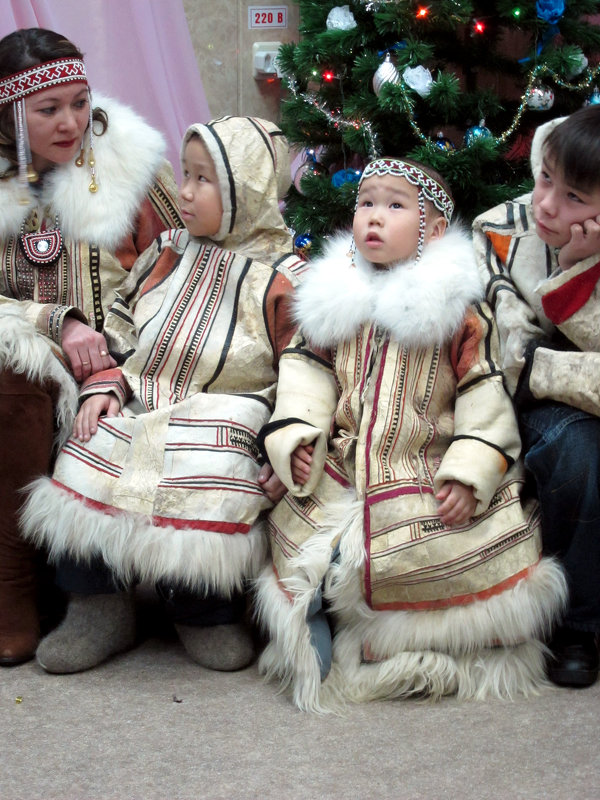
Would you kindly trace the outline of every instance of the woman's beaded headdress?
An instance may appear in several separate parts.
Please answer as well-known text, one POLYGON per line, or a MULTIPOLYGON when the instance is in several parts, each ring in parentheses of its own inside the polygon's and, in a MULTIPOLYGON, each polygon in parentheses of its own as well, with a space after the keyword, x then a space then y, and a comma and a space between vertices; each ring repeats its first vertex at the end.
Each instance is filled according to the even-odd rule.
MULTIPOLYGON (((25 108, 25 97, 53 86, 73 82, 88 82, 84 62, 78 58, 59 58, 30 67, 0 80, 0 107, 9 103, 13 103, 15 123, 15 138, 20 181, 25 186, 30 182, 37 180, 37 176, 32 166, 25 108)), ((90 153, 89 162, 92 178, 89 189, 94 193, 97 189, 95 178, 95 163, 93 153, 93 141, 91 93, 88 86, 90 103, 89 146, 90 153)), ((81 153, 77 164, 83 164, 81 153)))

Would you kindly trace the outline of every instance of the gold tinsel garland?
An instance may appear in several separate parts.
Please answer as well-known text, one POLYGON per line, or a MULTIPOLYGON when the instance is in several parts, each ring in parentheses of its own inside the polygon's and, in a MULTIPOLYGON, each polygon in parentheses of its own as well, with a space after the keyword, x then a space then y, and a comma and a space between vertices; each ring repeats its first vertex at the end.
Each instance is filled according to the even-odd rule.
MULTIPOLYGON (((600 74, 600 65, 585 69, 582 74, 587 76, 577 83, 573 83, 563 80, 559 75, 544 64, 538 64, 530 72, 525 91, 521 98, 519 106, 510 125, 501 135, 493 137, 497 144, 504 143, 516 129, 527 106, 527 98, 535 84, 543 77, 550 77, 557 86, 572 91, 581 91, 592 86, 600 74)), ((371 124, 368 120, 349 120, 342 116, 331 111, 325 103, 319 101, 315 93, 304 93, 299 91, 297 81, 288 78, 288 86, 292 95, 319 111, 329 124, 339 128, 352 128, 362 131, 367 147, 369 158, 373 159, 382 156, 377 144, 378 137, 371 124)), ((409 123, 416 137, 424 144, 435 145, 435 140, 423 133, 416 122, 413 110, 413 102, 402 81, 399 86, 405 111, 408 117, 409 123)), ((447 153, 451 155, 457 151, 448 149, 447 153)))

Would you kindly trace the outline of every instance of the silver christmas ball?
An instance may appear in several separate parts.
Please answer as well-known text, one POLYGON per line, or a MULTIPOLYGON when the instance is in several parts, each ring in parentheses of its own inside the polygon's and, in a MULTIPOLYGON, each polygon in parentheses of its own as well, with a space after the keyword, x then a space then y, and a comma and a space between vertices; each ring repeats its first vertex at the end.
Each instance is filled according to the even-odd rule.
POLYGON ((398 84, 400 80, 400 76, 398 71, 392 62, 389 52, 388 52, 383 62, 377 69, 373 78, 373 88, 376 95, 378 97, 382 86, 387 83, 398 84))

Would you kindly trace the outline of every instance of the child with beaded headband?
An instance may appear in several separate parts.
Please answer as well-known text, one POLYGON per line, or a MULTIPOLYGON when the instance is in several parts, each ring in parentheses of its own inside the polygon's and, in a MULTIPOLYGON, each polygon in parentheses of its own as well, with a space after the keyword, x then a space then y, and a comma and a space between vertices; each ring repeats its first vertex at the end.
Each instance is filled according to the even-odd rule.
POLYGON ((58 444, 69 436, 77 408, 77 384, 92 372, 114 364, 102 331, 105 314, 136 256, 150 244, 162 230, 180 225, 173 172, 164 159, 164 138, 127 107, 105 97, 93 111, 82 53, 72 42, 54 31, 32 28, 15 31, 0 40, 0 426, 4 443, 0 476, 0 665, 10 666, 33 658, 40 634, 40 607, 47 627, 50 620, 47 591, 39 607, 37 579, 40 555, 22 539, 18 519, 24 485, 50 469, 58 444), (78 166, 82 150, 88 150, 92 177, 78 166), (102 184, 99 192, 95 172, 95 159, 101 164, 102 184), (96 128, 92 153, 92 120, 96 128))
POLYGON ((544 681, 542 636, 564 602, 565 587, 561 569, 541 558, 537 506, 521 503, 522 466, 518 460, 520 444, 513 408, 496 363, 497 337, 492 315, 485 304, 469 234, 451 221, 454 200, 441 177, 428 166, 405 159, 383 158, 367 164, 360 182, 352 232, 333 235, 322 257, 314 260, 296 295, 295 312, 300 331, 281 359, 275 412, 262 433, 265 451, 288 492, 270 515, 269 526, 273 564, 265 569, 257 585, 259 616, 272 637, 258 664, 263 672, 291 686, 295 703, 301 708, 320 711, 353 701, 418 694, 478 697, 534 692, 544 681))

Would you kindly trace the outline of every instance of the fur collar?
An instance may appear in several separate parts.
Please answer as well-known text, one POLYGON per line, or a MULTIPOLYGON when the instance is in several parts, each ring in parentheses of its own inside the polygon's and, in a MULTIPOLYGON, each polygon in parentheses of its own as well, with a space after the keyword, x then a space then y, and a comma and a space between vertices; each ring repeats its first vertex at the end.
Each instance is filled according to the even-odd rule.
POLYGON ((323 256, 312 261, 304 279, 297 291, 295 303, 295 317, 303 331, 315 346, 328 347, 351 338, 363 324, 373 323, 386 330, 405 346, 431 346, 447 341, 458 328, 469 305, 483 298, 483 289, 475 261, 470 234, 456 226, 451 226, 445 236, 428 244, 418 265, 400 263, 388 271, 378 271, 357 252, 352 267, 348 253, 351 242, 350 233, 338 234, 329 242, 323 256))
MULTIPOLYGON (((39 207, 50 206, 52 211, 58 213, 60 227, 64 238, 93 243, 113 250, 133 228, 137 212, 152 180, 162 164, 165 145, 163 137, 130 108, 107 98, 94 94, 94 105, 106 110, 109 125, 104 135, 94 138, 94 152, 96 161, 98 192, 92 195, 88 189, 90 175, 88 166, 78 168, 74 162, 59 166, 47 175, 38 202, 39 207)), ((0 238, 17 234, 29 207, 20 204, 21 190, 16 178, 0 181, 0 238)))

